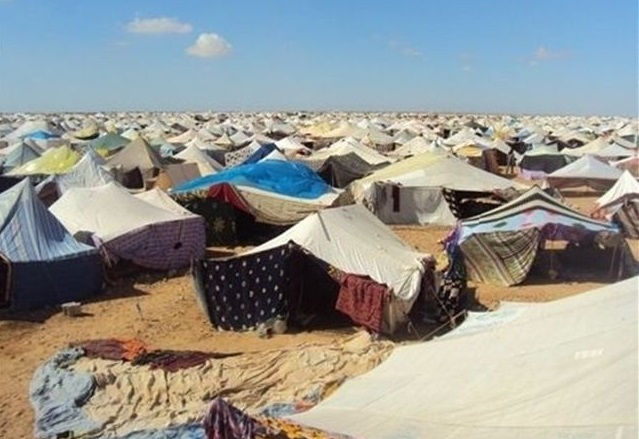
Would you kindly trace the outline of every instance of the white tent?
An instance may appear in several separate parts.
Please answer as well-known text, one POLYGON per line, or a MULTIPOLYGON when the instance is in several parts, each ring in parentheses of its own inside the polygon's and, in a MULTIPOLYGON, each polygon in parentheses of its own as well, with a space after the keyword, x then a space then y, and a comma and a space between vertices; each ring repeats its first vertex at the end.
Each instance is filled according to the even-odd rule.
POLYGON ((352 137, 347 137, 340 140, 327 147, 313 153, 308 159, 311 161, 326 161, 330 156, 346 155, 350 153, 354 153, 363 160, 371 165, 375 165, 391 161, 393 160, 381 154, 373 149, 362 144, 352 137))
POLYGON ((630 172, 626 170, 612 187, 595 202, 599 209, 616 203, 626 198, 635 198, 639 199, 639 182, 634 178, 630 172))
POLYGON ((606 148, 610 145, 607 141, 600 137, 580 147, 570 149, 570 148, 562 150, 562 154, 563 153, 570 156, 579 157, 583 156, 587 154, 593 154, 597 155, 599 151, 600 151, 606 148))
POLYGON ((293 416, 296 421, 319 428, 370 439, 404 438, 409 439, 437 438, 494 439, 561 439, 571 437, 634 439, 638 434, 638 290, 639 278, 635 278, 576 296, 544 304, 503 303, 497 311, 486 313, 472 313, 462 325, 446 336, 433 341, 396 348, 388 360, 365 375, 349 380, 327 399, 309 411, 293 416))
POLYGON ((131 194, 114 183, 94 188, 71 188, 49 209, 72 234, 80 232, 91 232, 100 240, 111 255, 131 260, 142 266, 155 269, 179 268, 188 265, 193 258, 203 257, 205 249, 205 226, 203 217, 170 208, 158 207, 157 195, 147 195, 154 198, 153 204, 131 194))
POLYGON ((71 188, 88 188, 101 186, 113 182, 114 178, 107 170, 103 168, 104 159, 92 150, 90 148, 85 154, 67 173, 59 175, 55 177, 59 193, 63 194, 71 188))
POLYGON ((523 185, 474 167, 457 158, 441 153, 432 152, 412 157, 383 168, 362 179, 354 181, 349 188, 357 202, 366 202, 381 220, 388 224, 428 224, 453 225, 456 221, 442 193, 442 188, 463 191, 488 192, 510 188, 523 189, 523 185), (398 187, 394 192, 388 193, 391 186, 398 187))
POLYGON ((405 243, 366 209, 358 204, 345 207, 326 209, 310 215, 293 227, 277 237, 251 250, 246 254, 253 254, 278 247, 292 241, 304 248, 317 257, 347 273, 370 276, 374 280, 391 288, 396 300, 390 302, 390 308, 384 312, 388 331, 392 333, 399 323, 405 320, 406 316, 420 291, 421 282, 425 269, 421 261, 431 256, 417 252, 405 243))
POLYGON ((174 156, 176 158, 183 160, 187 163, 193 163, 197 164, 199 171, 202 176, 213 174, 224 168, 206 153, 196 146, 196 144, 192 144, 185 149, 174 156))
POLYGON ((185 217, 194 217, 198 216, 184 208, 176 202, 163 190, 158 188, 155 188, 148 191, 139 193, 134 195, 135 197, 144 201, 152 205, 175 213, 185 217))
POLYGON ((432 151, 435 149, 440 148, 436 143, 428 140, 421 136, 416 136, 402 145, 402 146, 388 153, 390 156, 399 157, 403 157, 412 156, 432 151))
POLYGON ((94 188, 73 188, 69 190, 55 203, 50 207, 50 211, 57 217, 70 232, 74 234, 79 231, 93 231, 105 242, 149 225, 165 222, 169 222, 183 219, 183 215, 179 215, 169 210, 155 206, 131 194, 125 189, 112 182, 106 185, 94 188))
POLYGON ((567 188, 587 185, 595 189, 608 188, 621 176, 622 171, 609 165, 590 155, 586 155, 548 175, 546 179, 547 183, 552 187, 557 188, 567 188))

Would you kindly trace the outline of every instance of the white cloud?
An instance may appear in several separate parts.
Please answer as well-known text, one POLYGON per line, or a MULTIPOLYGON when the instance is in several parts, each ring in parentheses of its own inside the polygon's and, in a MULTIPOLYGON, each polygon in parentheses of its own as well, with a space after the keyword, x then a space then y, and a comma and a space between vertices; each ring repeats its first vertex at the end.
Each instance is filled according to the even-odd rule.
POLYGON ((550 50, 543 46, 539 46, 533 53, 529 61, 529 65, 534 66, 542 62, 554 60, 560 60, 569 58, 571 56, 570 52, 564 51, 554 51, 550 50))
POLYGON ((402 47, 399 52, 403 55, 410 57, 423 58, 424 54, 420 51, 411 47, 402 47))
POLYGON ((413 47, 405 45, 395 40, 389 40, 386 45, 398 53, 404 56, 418 58, 425 58, 425 55, 419 50, 413 47))
POLYGON ((203 33, 199 35, 194 44, 186 49, 187 54, 191 56, 203 58, 214 58, 223 56, 227 54, 231 51, 231 45, 226 40, 216 33, 203 33))
POLYGON ((144 34, 156 34, 185 33, 189 33, 193 30, 191 24, 182 22, 174 18, 162 17, 156 18, 148 18, 144 19, 136 18, 126 25, 126 30, 131 33, 144 34))

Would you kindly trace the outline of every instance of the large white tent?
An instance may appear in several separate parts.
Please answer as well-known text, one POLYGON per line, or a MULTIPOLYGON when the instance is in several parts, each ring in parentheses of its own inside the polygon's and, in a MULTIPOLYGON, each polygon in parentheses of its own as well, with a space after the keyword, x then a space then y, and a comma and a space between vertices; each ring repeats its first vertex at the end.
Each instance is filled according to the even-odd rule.
POLYGON ((378 283, 385 284, 391 289, 396 300, 392 300, 385 316, 389 331, 392 332, 400 322, 404 321, 419 292, 425 269, 422 261, 431 257, 416 251, 404 242, 360 204, 345 207, 328 209, 312 214, 287 231, 273 239, 251 250, 246 254, 254 254, 279 247, 293 241, 317 257, 347 273, 369 276, 378 283))
POLYGON ((433 341, 397 348, 388 360, 370 372, 347 382, 335 393, 310 411, 294 416, 295 420, 311 426, 370 439, 404 438, 409 439, 435 438, 496 439, 560 439, 571 437, 634 439, 638 434, 638 277, 576 296, 544 304, 503 303, 498 311, 487 313, 472 313, 461 326, 446 336, 433 341))

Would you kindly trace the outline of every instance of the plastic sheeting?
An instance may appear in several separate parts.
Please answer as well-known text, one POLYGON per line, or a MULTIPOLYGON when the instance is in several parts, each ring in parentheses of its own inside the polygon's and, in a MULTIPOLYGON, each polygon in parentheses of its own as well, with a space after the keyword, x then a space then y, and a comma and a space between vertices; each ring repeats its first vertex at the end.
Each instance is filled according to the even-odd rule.
POLYGON ((203 177, 182 184, 176 187, 173 192, 178 193, 206 189, 215 184, 227 183, 237 186, 245 186, 292 197, 307 199, 314 199, 331 192, 332 188, 328 185, 311 169, 301 164, 276 160, 268 160, 254 164, 242 165, 222 171, 216 174, 203 177))
POLYGON ((576 296, 545 304, 502 305, 504 310, 479 316, 496 317, 482 322, 472 317, 448 336, 431 342, 398 348, 385 363, 367 374, 347 382, 333 395, 310 411, 294 416, 295 420, 312 426, 373 439, 408 438, 557 439, 571 437, 634 439, 638 433, 638 358, 637 289, 639 278, 634 278, 576 296))

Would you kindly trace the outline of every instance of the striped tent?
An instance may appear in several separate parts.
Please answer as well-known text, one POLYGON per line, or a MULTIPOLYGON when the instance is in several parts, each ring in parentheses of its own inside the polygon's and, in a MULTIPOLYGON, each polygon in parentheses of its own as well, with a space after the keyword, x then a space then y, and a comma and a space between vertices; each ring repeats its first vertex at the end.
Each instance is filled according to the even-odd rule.
POLYGON ((77 242, 55 217, 46 208, 37 197, 28 179, 25 179, 0 195, 0 306, 9 307, 13 310, 32 309, 82 299, 96 294, 100 291, 102 282, 101 261, 96 249, 77 242))
POLYGON ((576 243, 589 234, 605 232, 617 235, 618 231, 616 225, 595 220, 569 208, 535 186, 514 200, 488 212, 462 221, 458 227, 458 242, 464 255, 469 278, 479 282, 508 286, 517 284, 523 281, 529 273, 540 245, 544 240, 564 240, 576 243))

